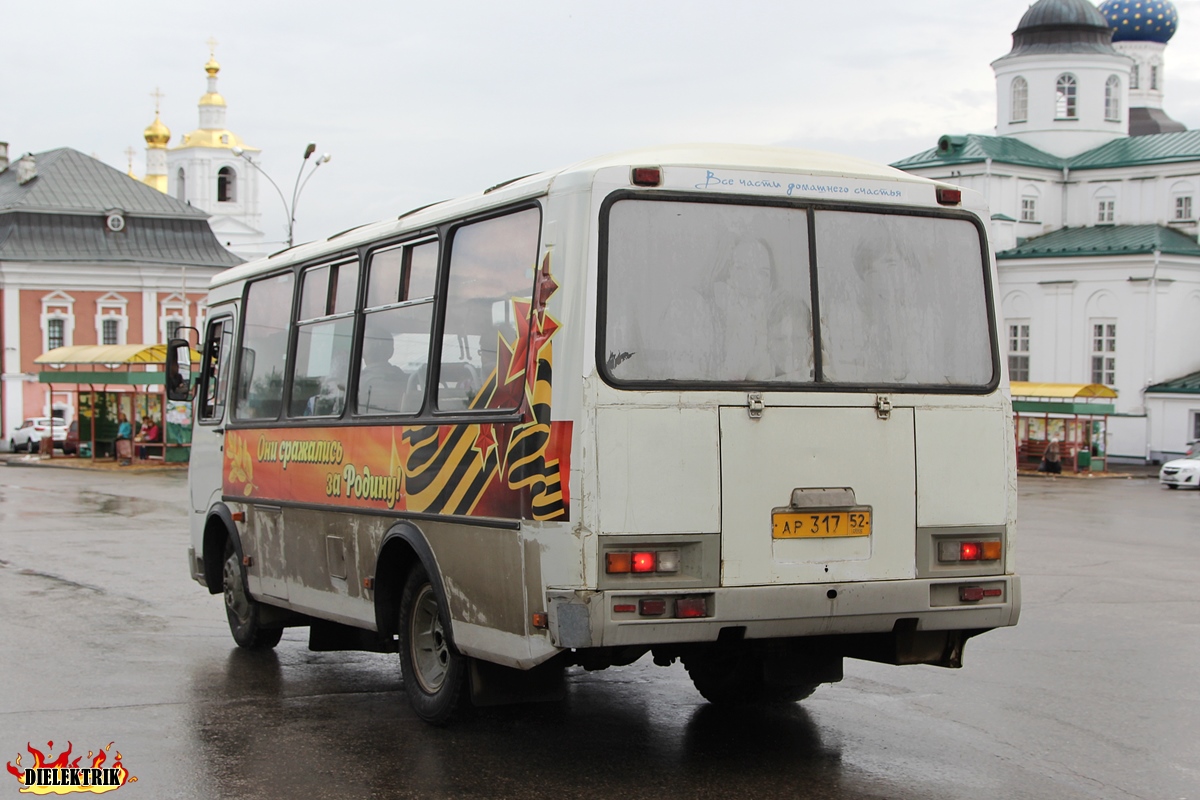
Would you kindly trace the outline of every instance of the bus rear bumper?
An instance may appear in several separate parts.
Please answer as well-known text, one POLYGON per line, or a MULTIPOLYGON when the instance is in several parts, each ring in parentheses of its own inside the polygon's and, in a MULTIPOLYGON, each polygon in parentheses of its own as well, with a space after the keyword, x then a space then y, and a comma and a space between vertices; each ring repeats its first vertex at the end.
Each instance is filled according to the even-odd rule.
POLYGON ((668 590, 643 592, 578 590, 548 592, 549 628, 553 645, 562 648, 641 646, 715 642, 725 629, 735 628, 746 639, 786 638, 892 632, 900 627, 918 631, 979 631, 1016 624, 1020 613, 1020 577, 1001 575, 969 579, 888 581, 834 584, 738 587, 726 587, 695 591, 668 590), (679 600, 703 598, 705 617, 678 618, 679 600))

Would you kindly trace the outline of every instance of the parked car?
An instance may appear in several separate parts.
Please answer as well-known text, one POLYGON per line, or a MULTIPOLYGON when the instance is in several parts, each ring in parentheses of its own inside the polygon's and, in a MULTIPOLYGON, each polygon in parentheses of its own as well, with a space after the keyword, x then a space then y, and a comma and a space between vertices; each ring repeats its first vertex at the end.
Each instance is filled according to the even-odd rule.
POLYGON ((41 439, 49 432, 56 447, 62 448, 65 437, 67 427, 64 421, 58 418, 27 418, 21 426, 13 430, 9 442, 10 451, 15 452, 22 450, 29 452, 39 448, 41 439))
POLYGON ((1169 461, 1162 466, 1159 476, 1160 484, 1171 489, 1176 489, 1182 487, 1200 489, 1200 452, 1195 452, 1198 448, 1193 448, 1192 454, 1180 459, 1169 461))

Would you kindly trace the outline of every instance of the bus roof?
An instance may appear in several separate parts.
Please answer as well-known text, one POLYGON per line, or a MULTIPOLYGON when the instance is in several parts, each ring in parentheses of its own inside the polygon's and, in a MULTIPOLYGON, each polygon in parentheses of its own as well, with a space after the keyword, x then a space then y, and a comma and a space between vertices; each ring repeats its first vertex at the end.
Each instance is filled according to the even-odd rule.
POLYGON ((793 148, 724 144, 681 144, 629 150, 587 159, 562 168, 522 177, 473 194, 420 207, 395 218, 362 225, 324 239, 299 245, 227 270, 213 277, 210 287, 221 286, 322 256, 351 251, 362 243, 428 227, 436 223, 528 197, 540 196, 564 176, 593 174, 602 169, 618 166, 639 166, 717 168, 895 182, 935 186, 944 184, 855 157, 793 148))

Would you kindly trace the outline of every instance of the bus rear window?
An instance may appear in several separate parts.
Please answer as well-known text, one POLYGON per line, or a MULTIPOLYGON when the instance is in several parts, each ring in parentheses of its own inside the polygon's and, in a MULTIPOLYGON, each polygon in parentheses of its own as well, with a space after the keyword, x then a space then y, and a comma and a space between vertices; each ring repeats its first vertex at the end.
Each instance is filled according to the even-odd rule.
POLYGON ((987 387, 994 376, 982 243, 976 225, 962 218, 756 205, 631 199, 616 201, 608 211, 602 358, 604 371, 617 384, 757 385, 804 386, 813 384, 987 387), (814 280, 820 313, 819 325, 812 319, 814 280))

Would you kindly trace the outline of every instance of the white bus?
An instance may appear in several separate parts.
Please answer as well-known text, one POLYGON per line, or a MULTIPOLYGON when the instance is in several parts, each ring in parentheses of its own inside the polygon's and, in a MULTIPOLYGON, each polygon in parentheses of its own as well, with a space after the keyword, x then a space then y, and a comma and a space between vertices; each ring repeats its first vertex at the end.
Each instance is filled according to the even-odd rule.
POLYGON ((515 180, 233 268, 211 281, 191 451, 191 575, 213 594, 223 593, 234 640, 243 647, 272 647, 286 626, 309 626, 311 648, 398 651, 406 691, 418 716, 440 724, 464 707, 560 695, 566 665, 597 669, 632 663, 648 653, 662 666, 681 659, 700 693, 712 703, 792 702, 841 677, 843 658, 959 667, 967 638, 1017 621, 1021 598, 1012 560, 1016 486, 1011 412, 997 339, 993 272, 982 199, 971 192, 854 159, 794 150, 735 146, 679 146, 618 154, 515 180))

